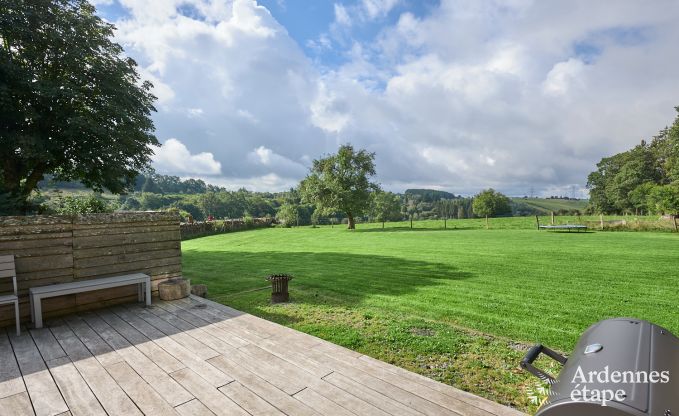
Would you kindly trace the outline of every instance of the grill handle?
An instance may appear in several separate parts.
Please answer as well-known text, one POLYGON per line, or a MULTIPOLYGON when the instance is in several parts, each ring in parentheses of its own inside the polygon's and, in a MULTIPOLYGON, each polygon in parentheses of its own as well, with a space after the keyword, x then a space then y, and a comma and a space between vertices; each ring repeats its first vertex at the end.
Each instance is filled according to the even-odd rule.
POLYGON ((531 347, 520 363, 521 367, 535 376, 551 384, 557 382, 554 378, 545 372, 533 366, 533 363, 539 356, 542 353, 553 359, 563 365, 567 362, 567 358, 545 346, 541 344, 536 344, 535 346, 531 347))

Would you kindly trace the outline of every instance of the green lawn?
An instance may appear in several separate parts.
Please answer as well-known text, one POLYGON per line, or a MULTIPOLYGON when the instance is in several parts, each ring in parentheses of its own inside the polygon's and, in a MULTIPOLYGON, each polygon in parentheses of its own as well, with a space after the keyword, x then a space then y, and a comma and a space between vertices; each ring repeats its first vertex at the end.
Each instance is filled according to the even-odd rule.
POLYGON ((515 197, 511 199, 518 203, 523 203, 539 210, 547 214, 551 211, 558 211, 562 209, 567 210, 571 210, 576 209, 584 211, 588 204, 588 200, 573 200, 557 199, 535 198, 528 198, 526 199, 515 197))
POLYGON ((182 242, 184 275, 194 282, 207 284, 213 299, 251 313, 287 325, 484 396, 529 411, 535 408, 528 402, 528 390, 536 383, 516 367, 527 345, 539 342, 568 353, 584 329, 601 318, 625 316, 651 320, 679 334, 679 314, 675 313, 679 290, 679 235, 672 233, 612 232, 575 233, 536 231, 530 218, 491 219, 491 230, 485 230, 483 220, 449 220, 449 230, 440 229, 441 221, 416 222, 414 231, 406 227, 407 223, 389 223, 384 231, 378 224, 362 224, 353 232, 337 227, 256 230, 208 237, 182 242), (254 290, 268 286, 264 278, 268 273, 291 273, 296 277, 291 284, 291 304, 270 306, 268 290, 254 290))

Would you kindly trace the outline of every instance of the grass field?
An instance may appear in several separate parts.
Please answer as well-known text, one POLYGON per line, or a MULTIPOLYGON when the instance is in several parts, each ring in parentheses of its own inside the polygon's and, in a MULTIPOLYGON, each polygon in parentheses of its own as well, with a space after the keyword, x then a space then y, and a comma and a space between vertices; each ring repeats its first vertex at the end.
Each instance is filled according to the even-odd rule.
POLYGON ((549 214, 550 211, 569 210, 578 209, 576 210, 584 211, 588 204, 588 200, 573 200, 557 199, 535 198, 529 198, 525 199, 516 197, 513 197, 512 200, 517 203, 522 203, 535 209, 536 209, 544 214, 549 214))
POLYGON ((384 231, 379 224, 361 224, 354 233, 340 227, 269 229, 220 235, 183 242, 184 275, 196 283, 207 283, 212 299, 323 338, 523 410, 534 410, 527 397, 535 381, 516 367, 527 345, 539 342, 569 353, 582 331, 594 322, 608 317, 625 316, 648 319, 679 334, 679 316, 675 311, 679 292, 679 235, 673 233, 603 232, 574 233, 535 231, 533 218, 491 219, 491 230, 485 230, 483 220, 449 220, 449 230, 440 229, 441 221, 416 222, 413 231, 404 223, 388 223, 384 231), (268 273, 291 273, 296 277, 291 284, 291 304, 269 305, 269 292, 264 278, 268 273))

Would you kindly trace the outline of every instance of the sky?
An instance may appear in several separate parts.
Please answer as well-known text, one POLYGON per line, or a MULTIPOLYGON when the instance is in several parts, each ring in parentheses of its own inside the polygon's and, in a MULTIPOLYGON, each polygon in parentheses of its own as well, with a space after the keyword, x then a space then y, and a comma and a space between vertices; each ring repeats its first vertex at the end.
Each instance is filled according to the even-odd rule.
POLYGON ((412 187, 434 188, 468 196, 490 186, 509 195, 562 195, 586 197, 586 178, 601 158, 625 150, 648 138, 673 121, 679 96, 679 1, 505 0, 95 0, 99 15, 117 26, 115 39, 138 64, 143 78, 154 83, 156 136, 163 145, 155 150, 153 165, 158 173, 197 178, 231 189, 243 187, 257 191, 282 191, 294 186, 308 173, 311 162, 347 143, 376 153, 377 180, 384 189, 399 192, 412 187))

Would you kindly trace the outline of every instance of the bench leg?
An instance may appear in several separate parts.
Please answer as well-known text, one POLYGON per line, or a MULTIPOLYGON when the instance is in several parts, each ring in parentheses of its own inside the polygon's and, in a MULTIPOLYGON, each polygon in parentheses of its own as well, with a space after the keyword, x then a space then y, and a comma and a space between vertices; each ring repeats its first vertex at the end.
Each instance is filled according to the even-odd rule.
POLYGON ((143 289, 145 284, 143 283, 141 283, 137 285, 138 289, 138 302, 142 302, 144 299, 144 291, 143 289))
POLYGON ((39 297, 34 299, 33 303, 34 315, 34 320, 35 328, 42 328, 43 325, 42 318, 41 297, 40 299, 39 297))
POLYGON ((146 297, 146 305, 150 306, 151 304, 151 286, 150 279, 144 284, 145 286, 146 294, 145 299, 146 297))
POLYGON ((18 337, 20 334, 20 323, 19 308, 19 304, 18 300, 14 302, 15 304, 15 313, 16 329, 16 333, 18 337))

